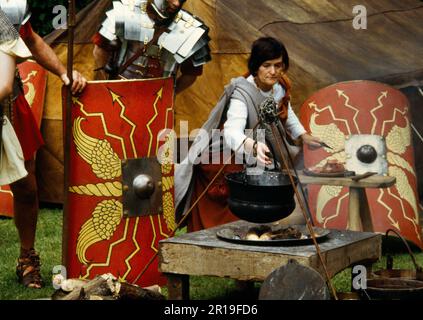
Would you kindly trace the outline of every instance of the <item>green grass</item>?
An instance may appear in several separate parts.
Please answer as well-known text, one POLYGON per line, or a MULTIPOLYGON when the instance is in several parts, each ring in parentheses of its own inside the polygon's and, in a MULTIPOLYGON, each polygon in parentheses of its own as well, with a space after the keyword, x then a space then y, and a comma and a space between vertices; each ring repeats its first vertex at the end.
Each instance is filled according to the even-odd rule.
MULTIPOLYGON (((0 219, 0 300, 20 300, 49 298, 54 291, 51 281, 53 267, 61 264, 62 211, 57 209, 42 209, 39 217, 37 233, 36 249, 40 252, 42 264, 42 275, 46 285, 42 290, 28 289, 17 283, 15 272, 16 259, 19 253, 19 245, 17 232, 12 219, 0 219)), ((243 291, 238 287, 236 281, 230 279, 210 277, 198 277, 192 276, 190 280, 190 298, 197 300, 212 300, 216 299, 235 300, 251 300, 257 298, 261 283, 255 283, 251 290, 243 291)), ((397 252, 394 256, 394 268, 412 269, 413 265, 408 254, 403 253, 402 245, 396 240, 389 243, 389 248, 396 248, 397 252)), ((351 288, 351 269, 347 269, 333 277, 333 284, 338 292, 349 292, 351 288)), ((386 259, 384 255, 381 260, 374 265, 374 270, 386 268, 386 259)), ((423 253, 415 253, 418 264, 423 266, 423 253)), ((163 287, 163 292, 167 297, 167 290, 163 287)), ((181 230, 176 234, 182 234, 186 230, 181 230)))
POLYGON ((28 289, 18 283, 15 271, 16 262, 19 254, 19 247, 18 235, 12 219, 0 220, 0 299, 6 300, 18 300, 48 298, 55 291, 51 284, 52 270, 54 266, 61 264, 61 257, 62 211, 60 210, 44 209, 40 212, 37 229, 36 249, 40 254, 42 264, 41 269, 43 278, 46 283, 45 289, 28 289))

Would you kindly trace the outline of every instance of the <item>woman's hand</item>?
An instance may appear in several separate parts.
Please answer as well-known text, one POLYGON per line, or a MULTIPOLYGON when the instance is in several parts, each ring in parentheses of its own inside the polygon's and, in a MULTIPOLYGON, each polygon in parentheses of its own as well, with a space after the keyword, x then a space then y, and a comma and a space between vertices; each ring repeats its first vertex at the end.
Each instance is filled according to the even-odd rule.
POLYGON ((316 137, 313 136, 307 133, 306 133, 301 136, 303 143, 308 145, 311 149, 316 149, 322 147, 320 138, 316 137))
POLYGON ((253 155, 257 154, 256 155, 257 161, 265 165, 270 165, 272 162, 269 156, 266 155, 271 153, 270 152, 270 151, 266 144, 259 142, 258 141, 255 145, 256 151, 253 150, 253 155))
POLYGON ((270 153, 270 151, 266 144, 259 142, 256 141, 250 138, 248 138, 245 142, 244 146, 246 152, 256 157, 257 161, 265 165, 270 165, 272 162, 269 156, 265 155, 270 153))

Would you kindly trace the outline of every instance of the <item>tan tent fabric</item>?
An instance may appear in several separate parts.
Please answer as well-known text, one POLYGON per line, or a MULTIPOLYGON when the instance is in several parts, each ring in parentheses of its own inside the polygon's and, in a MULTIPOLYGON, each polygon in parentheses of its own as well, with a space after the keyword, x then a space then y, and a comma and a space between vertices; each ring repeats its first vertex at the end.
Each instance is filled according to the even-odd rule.
MULTIPOLYGON (((179 133, 179 120, 189 121, 190 130, 201 126, 221 94, 224 86, 231 78, 247 72, 246 61, 251 43, 260 36, 269 35, 279 38, 284 42, 290 54, 291 64, 289 75, 293 81, 293 104, 295 111, 314 91, 336 82, 355 79, 372 79, 390 84, 403 86, 408 82, 423 83, 423 3, 418 0, 382 0, 378 1, 364 0, 358 2, 351 0, 338 1, 282 0, 189 0, 184 7, 200 17, 210 27, 211 45, 213 61, 206 65, 203 74, 194 85, 177 97, 175 108, 175 128, 179 133), (355 31, 352 24, 354 18, 353 7, 358 4, 365 6, 368 14, 368 29, 355 31)), ((61 104, 58 78, 49 77, 46 105, 42 129, 47 145, 38 154, 38 172, 40 188, 40 200, 52 202, 62 202, 63 158, 61 131, 61 104)), ((92 45, 88 43, 104 17, 104 13, 111 4, 110 0, 97 0, 79 13, 77 22, 75 55, 76 67, 90 79, 93 74, 92 45)), ((46 37, 64 62, 66 58, 66 32, 57 31, 46 37)))

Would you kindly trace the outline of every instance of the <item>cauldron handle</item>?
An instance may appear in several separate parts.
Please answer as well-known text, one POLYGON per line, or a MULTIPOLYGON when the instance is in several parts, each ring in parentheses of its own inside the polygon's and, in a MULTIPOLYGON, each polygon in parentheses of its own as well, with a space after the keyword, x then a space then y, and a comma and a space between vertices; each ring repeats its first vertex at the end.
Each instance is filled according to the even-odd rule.
MULTIPOLYGON (((402 237, 400 233, 393 229, 389 229, 386 231, 385 238, 387 239, 389 231, 390 232, 392 232, 396 234, 402 241, 406 247, 415 267, 416 271, 419 272, 423 271, 422 269, 417 263, 414 255, 406 240, 402 237)), ((389 259, 387 259, 387 270, 388 269, 389 259)))

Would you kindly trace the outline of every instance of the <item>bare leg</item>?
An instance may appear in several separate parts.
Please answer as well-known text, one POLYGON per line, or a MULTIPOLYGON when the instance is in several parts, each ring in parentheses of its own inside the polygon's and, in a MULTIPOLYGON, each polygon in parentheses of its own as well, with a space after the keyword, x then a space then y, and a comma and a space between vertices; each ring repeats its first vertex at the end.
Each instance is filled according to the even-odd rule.
POLYGON ((37 289, 42 287, 43 283, 40 272, 40 259, 38 254, 34 249, 36 229, 38 214, 38 201, 36 180, 35 173, 35 160, 30 160, 25 162, 25 166, 28 172, 28 176, 12 184, 11 189, 14 195, 14 217, 20 240, 21 246, 21 250, 16 271, 19 282, 28 287, 37 289))
POLYGON ((12 184, 11 185, 11 189, 14 195, 14 220, 18 231, 22 249, 27 250, 34 248, 36 228, 38 215, 38 199, 35 172, 35 160, 29 160, 25 162, 25 166, 28 172, 28 176, 12 184))

